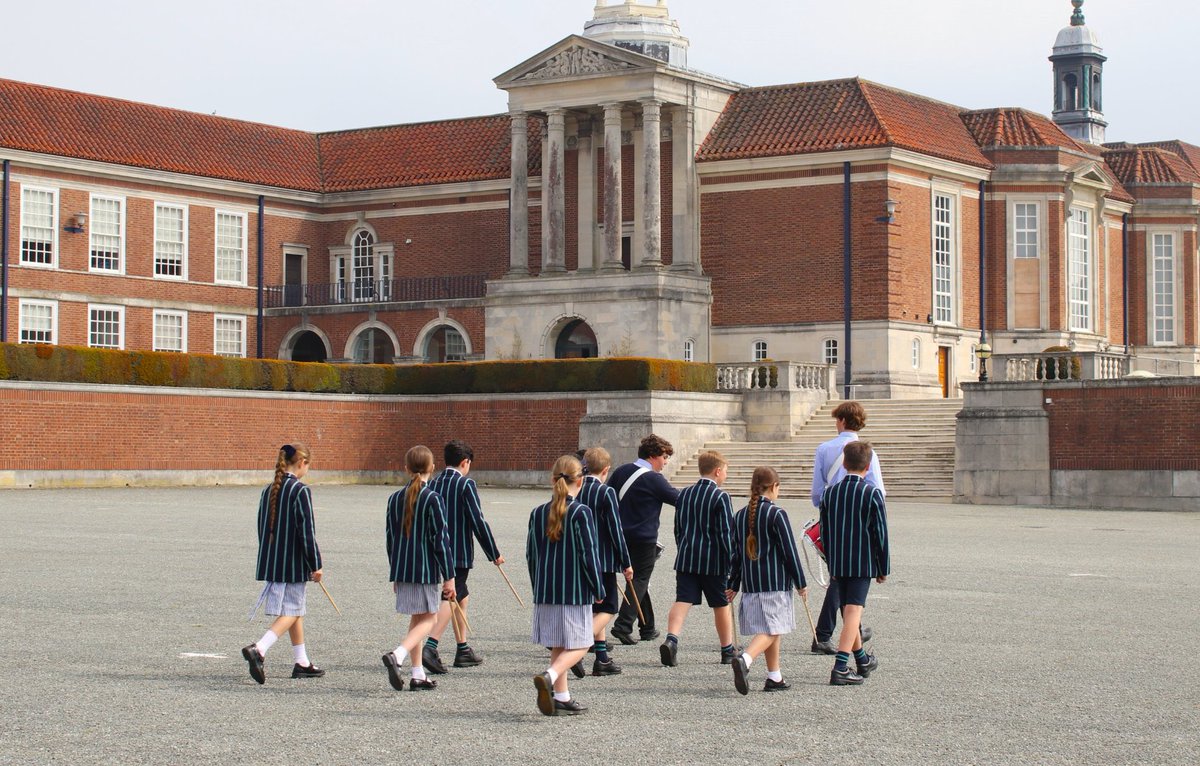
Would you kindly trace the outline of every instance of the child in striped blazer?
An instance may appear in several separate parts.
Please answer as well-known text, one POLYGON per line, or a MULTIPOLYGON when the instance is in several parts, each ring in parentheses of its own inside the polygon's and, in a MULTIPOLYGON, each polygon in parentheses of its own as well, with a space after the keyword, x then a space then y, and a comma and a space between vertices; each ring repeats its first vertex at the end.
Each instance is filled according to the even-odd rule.
POLYGON ((755 657, 765 653, 768 672, 763 691, 784 691, 791 687, 782 677, 780 667, 781 637, 795 629, 795 621, 792 589, 796 588, 804 599, 807 595, 806 580, 801 566, 793 532, 786 512, 774 503, 779 494, 779 476, 771 467, 757 467, 752 476, 750 502, 734 516, 735 540, 729 596, 731 600, 739 589, 744 590, 738 612, 742 635, 754 635, 744 653, 732 661, 735 687, 742 696, 748 693, 748 670, 755 657))
POLYGON ((582 660, 592 639, 592 604, 602 599, 603 586, 596 543, 596 530, 591 510, 574 499, 583 487, 582 466, 574 455, 564 455, 557 460, 552 471, 553 496, 551 501, 535 508, 531 511, 526 546, 526 555, 533 592, 534 607, 531 639, 536 645, 551 647, 551 665, 546 671, 534 677, 538 708, 545 715, 578 715, 587 710, 569 695, 566 671, 582 660))
MULTIPOLYGON (((430 481, 429 488, 441 495, 445 506, 453 557, 455 586, 461 618, 465 623, 470 593, 467 582, 474 561, 475 539, 479 541, 489 561, 500 567, 505 561, 500 554, 490 527, 484 518, 476 483, 468 477, 473 460, 473 449, 461 440, 452 440, 445 445, 443 452, 445 468, 430 481)), ((448 623, 452 624, 457 644, 453 665, 457 668, 473 667, 482 664, 483 658, 466 642, 465 627, 457 619, 451 620, 451 605, 447 602, 441 606, 435 623, 423 649, 424 665, 435 674, 447 673, 438 651, 438 645, 448 623)))
POLYGON ((846 476, 823 492, 820 507, 821 540, 824 547, 831 578, 829 589, 838 589, 843 620, 835 663, 830 679, 830 685, 859 685, 879 666, 877 658, 866 653, 859 628, 871 580, 883 584, 891 570, 884 493, 865 479, 872 462, 873 451, 869 443, 859 440, 847 443, 843 453, 846 476), (856 672, 849 669, 849 658, 852 651, 856 660, 856 672))
POLYGON ((389 496, 386 519, 386 541, 391 581, 396 598, 396 612, 411 615, 408 631, 400 646, 382 657, 392 688, 403 691, 404 683, 399 671, 405 659, 412 657, 410 689, 414 691, 434 689, 437 682, 427 679, 417 650, 433 626, 442 598, 455 599, 453 560, 442 498, 426 484, 434 470, 433 455, 427 447, 418 444, 407 451, 405 460, 407 471, 412 477, 407 486, 389 496))
POLYGON ((726 479, 727 462, 718 451, 704 451, 698 457, 698 466, 701 477, 697 483, 680 491, 676 506, 674 533, 677 546, 676 569, 676 600, 669 613, 667 638, 660 647, 660 659, 664 666, 672 667, 677 665, 679 635, 691 607, 700 603, 702 593, 713 611, 723 664, 731 664, 736 654, 731 610, 726 596, 732 560, 733 514, 729 495, 720 488, 726 479))
POLYGON ((308 580, 320 581, 323 575, 321 555, 316 541, 311 491, 300 480, 308 473, 311 457, 308 448, 299 442, 282 446, 278 453, 274 481, 261 493, 257 522, 258 549, 256 579, 266 583, 250 615, 251 619, 264 604, 266 614, 276 618, 259 641, 242 649, 242 655, 248 664, 251 677, 259 684, 265 684, 264 658, 267 652, 285 631, 289 633, 293 648, 294 662, 291 678, 322 677, 326 672, 312 664, 307 657, 302 619, 306 612, 306 584, 308 580))
POLYGON ((619 607, 619 596, 616 573, 621 570, 627 583, 632 581, 633 571, 630 565, 630 555, 623 535, 616 491, 605 483, 611 467, 611 456, 603 447, 593 447, 583 452, 584 482, 576 500, 592 510, 597 530, 597 546, 604 587, 603 599, 592 606, 594 650, 596 656, 592 670, 593 677, 619 674, 622 670, 609 656, 605 632, 608 624, 617 614, 619 607))

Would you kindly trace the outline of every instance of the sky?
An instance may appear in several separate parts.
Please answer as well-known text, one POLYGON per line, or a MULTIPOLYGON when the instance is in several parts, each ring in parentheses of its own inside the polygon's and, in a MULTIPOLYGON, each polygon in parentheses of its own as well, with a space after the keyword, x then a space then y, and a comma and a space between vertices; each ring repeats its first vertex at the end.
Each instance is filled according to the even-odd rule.
MULTIPOLYGON (((596 0, 208 0, 201 4, 156 0, 58 0, 52 3, 10 0, 4 9, 5 39, 0 45, 0 77, 309 131, 328 131, 506 112, 506 96, 491 80, 570 34, 581 33, 596 0)), ((1070 0, 838 0, 669 0, 668 7, 690 43, 689 66, 747 85, 758 86, 857 76, 971 109, 1014 106, 1050 113, 1053 78, 1048 57, 1058 31, 1070 22, 1070 0)), ((1200 102, 1185 85, 1184 72, 1194 72, 1194 52, 1200 30, 1200 3, 1195 0, 1086 0, 1083 10, 1106 55, 1104 94, 1109 141, 1183 140, 1200 145, 1200 102)))

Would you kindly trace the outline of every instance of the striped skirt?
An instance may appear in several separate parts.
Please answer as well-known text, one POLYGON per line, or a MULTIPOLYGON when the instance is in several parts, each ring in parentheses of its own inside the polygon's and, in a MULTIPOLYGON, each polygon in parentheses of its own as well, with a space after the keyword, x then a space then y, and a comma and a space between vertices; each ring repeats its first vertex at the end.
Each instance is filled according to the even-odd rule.
POLYGON ((261 606, 267 616, 304 616, 306 612, 306 582, 284 583, 267 581, 258 599, 249 615, 249 619, 253 620, 261 606))
POLYGON ((442 586, 437 583, 418 583, 396 582, 396 612, 409 615, 435 613, 440 609, 442 586))
POLYGON ((796 626, 794 609, 793 590, 785 591, 755 592, 742 593, 739 598, 738 611, 738 620, 742 636, 751 636, 761 634, 780 635, 792 632, 796 626))
POLYGON ((543 647, 575 649, 585 648, 593 644, 593 615, 591 605, 534 604, 532 627, 532 642, 543 647))

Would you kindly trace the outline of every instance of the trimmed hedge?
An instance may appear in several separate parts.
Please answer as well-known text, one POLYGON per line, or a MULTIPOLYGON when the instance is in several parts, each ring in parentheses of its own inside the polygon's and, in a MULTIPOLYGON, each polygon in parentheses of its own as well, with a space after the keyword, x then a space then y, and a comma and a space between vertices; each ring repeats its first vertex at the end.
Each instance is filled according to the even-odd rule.
POLYGON ((370 394, 441 394, 668 390, 711 393, 717 389, 714 365, 645 358, 623 358, 473 362, 405 366, 308 363, 236 358, 209 355, 7 343, 0 345, 0 379, 16 380, 304 392, 370 394))

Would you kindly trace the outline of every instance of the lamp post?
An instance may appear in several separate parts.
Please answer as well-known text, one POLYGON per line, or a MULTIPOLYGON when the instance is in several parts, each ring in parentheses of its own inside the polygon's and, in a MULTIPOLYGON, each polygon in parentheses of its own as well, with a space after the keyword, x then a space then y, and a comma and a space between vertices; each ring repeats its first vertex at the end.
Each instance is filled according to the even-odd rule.
POLYGON ((989 379, 987 371, 987 360, 992 356, 992 350, 989 344, 985 342, 977 344, 975 349, 975 353, 980 362, 980 368, 978 381, 982 383, 988 382, 989 379))

